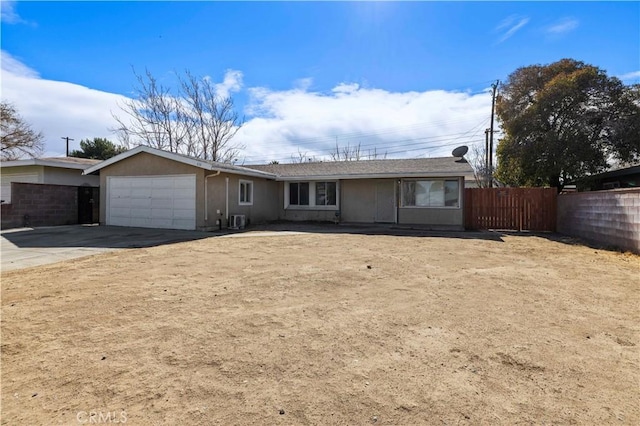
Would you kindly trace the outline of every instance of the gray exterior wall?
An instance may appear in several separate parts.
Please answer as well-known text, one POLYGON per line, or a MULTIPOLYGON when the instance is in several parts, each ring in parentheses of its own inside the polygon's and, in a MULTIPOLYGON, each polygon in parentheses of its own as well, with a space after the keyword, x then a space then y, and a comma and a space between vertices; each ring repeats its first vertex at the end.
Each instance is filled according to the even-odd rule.
POLYGON ((44 178, 43 182, 49 184, 98 187, 100 184, 100 177, 92 175, 82 175, 82 170, 76 169, 70 169, 47 167, 43 167, 44 171, 44 178))
MULTIPOLYGON (((360 223, 376 223, 376 186, 378 182, 384 182, 390 180, 378 179, 354 179, 339 181, 340 202, 339 206, 341 222, 360 223)), ((407 225, 421 225, 438 229, 464 229, 464 180, 459 178, 460 188, 460 206, 456 208, 446 208, 442 207, 432 208, 410 207, 401 207, 397 209, 397 223, 407 225)), ((294 207, 284 208, 284 185, 289 182, 278 182, 278 218, 282 220, 303 221, 335 221, 335 209, 329 210, 322 210, 294 207)), ((400 188, 396 187, 396 207, 400 198, 399 192, 400 188)), ((391 179, 394 183, 398 179, 391 179)))
POLYGON ((200 168, 149 154, 143 152, 110 165, 100 170, 100 185, 102 189, 100 192, 100 224, 104 225, 106 220, 107 196, 107 177, 112 176, 151 176, 196 174, 196 228, 204 228, 206 225, 204 219, 204 170, 200 168))
POLYGON ((229 215, 244 214, 250 223, 262 223, 278 219, 278 198, 276 197, 277 185, 276 181, 260 178, 224 173, 206 172, 207 176, 212 176, 207 178, 207 219, 205 223, 208 228, 217 228, 217 220, 223 220, 223 227, 226 227, 226 179, 229 179, 229 199, 228 210, 229 215), (239 184, 241 180, 253 182, 253 201, 251 205, 240 205, 239 200, 239 184))
POLYGON ((557 232, 564 234, 581 238, 601 245, 612 246, 640 254, 640 189, 627 189, 562 194, 557 197, 557 232))
POLYGON ((401 224, 407 224, 424 225, 439 229, 449 229, 464 230, 464 212, 462 208, 413 208, 400 208, 398 213, 399 217, 398 222, 401 224))
POLYGON ((364 223, 371 223, 375 222, 376 216, 376 182, 380 180, 372 180, 367 179, 363 180, 345 180, 341 181, 342 192, 341 195, 341 220, 345 222, 364 223))

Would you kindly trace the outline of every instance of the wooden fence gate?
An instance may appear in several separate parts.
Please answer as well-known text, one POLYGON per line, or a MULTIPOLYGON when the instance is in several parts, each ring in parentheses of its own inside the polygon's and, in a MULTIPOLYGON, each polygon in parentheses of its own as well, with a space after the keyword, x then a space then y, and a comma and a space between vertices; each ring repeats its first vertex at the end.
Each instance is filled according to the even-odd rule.
POLYGON ((549 231, 554 232, 556 228, 556 212, 557 192, 556 188, 466 188, 465 193, 465 229, 492 229, 540 231, 549 231))

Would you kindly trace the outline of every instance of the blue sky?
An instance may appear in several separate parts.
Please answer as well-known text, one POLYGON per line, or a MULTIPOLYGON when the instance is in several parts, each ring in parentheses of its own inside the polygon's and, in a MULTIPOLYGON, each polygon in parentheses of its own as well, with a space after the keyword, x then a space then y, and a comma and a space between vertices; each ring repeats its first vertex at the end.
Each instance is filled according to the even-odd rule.
POLYGON ((64 153, 62 135, 78 140, 98 136, 118 140, 107 129, 113 125, 111 113, 118 113, 117 101, 131 95, 136 81, 131 69, 148 69, 165 85, 174 85, 173 72, 188 69, 196 75, 208 76, 226 88, 248 121, 236 138, 245 146, 243 161, 256 162, 287 159, 298 150, 321 158, 337 143, 360 143, 392 157, 447 155, 455 144, 482 144, 490 113, 490 82, 503 79, 520 66, 551 62, 568 57, 596 65, 629 84, 640 82, 640 6, 639 2, 314 2, 2 2, 2 99, 13 102, 27 121, 44 133, 49 155, 64 153))

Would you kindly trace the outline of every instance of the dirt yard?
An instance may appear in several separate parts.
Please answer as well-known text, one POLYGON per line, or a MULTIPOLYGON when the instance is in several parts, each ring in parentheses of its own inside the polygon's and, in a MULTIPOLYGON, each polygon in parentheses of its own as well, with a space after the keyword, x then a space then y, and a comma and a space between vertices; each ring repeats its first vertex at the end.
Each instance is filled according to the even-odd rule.
POLYGON ((1 419, 7 425, 116 423, 189 425, 224 424, 380 424, 640 424, 640 257, 596 249, 542 237, 462 233, 428 237, 379 235, 317 234, 215 238, 112 253, 2 274, 1 419))

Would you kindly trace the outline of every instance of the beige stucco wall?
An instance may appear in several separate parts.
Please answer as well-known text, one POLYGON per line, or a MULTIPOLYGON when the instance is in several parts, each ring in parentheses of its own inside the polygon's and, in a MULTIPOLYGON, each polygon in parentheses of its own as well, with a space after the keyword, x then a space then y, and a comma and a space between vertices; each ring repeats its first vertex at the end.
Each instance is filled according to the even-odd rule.
POLYGON ((370 180, 345 180, 341 181, 341 220, 345 222, 366 223, 371 223, 375 222, 376 212, 376 183, 379 180, 370 180))
POLYGON ((403 224, 429 225, 435 227, 449 227, 463 229, 464 222, 464 213, 462 208, 415 208, 417 207, 405 208, 401 207, 398 212, 398 223, 403 224))
POLYGON ((81 186, 87 186, 98 187, 100 184, 100 177, 92 175, 82 175, 82 170, 76 169, 67 169, 48 167, 44 167, 44 183, 51 184, 81 186))
MULTIPOLYGON (((339 208, 342 222, 363 223, 376 223, 376 186, 378 182, 384 182, 384 179, 355 179, 339 181, 340 195, 340 201, 339 208)), ((437 208, 401 207, 397 209, 397 219, 399 224, 412 225, 424 225, 435 228, 450 229, 463 229, 464 223, 464 211, 463 207, 464 195, 463 179, 459 179, 460 186, 460 207, 456 208, 436 207, 437 208)), ((335 210, 321 210, 298 208, 284 208, 284 186, 288 182, 278 182, 278 203, 279 219, 298 221, 335 221, 335 210)), ((399 199, 399 188, 397 188, 395 197, 399 199)))
POLYGON ((106 217, 107 177, 112 176, 150 176, 173 175, 196 175, 196 228, 202 228, 206 226, 204 219, 204 170, 200 168, 160 157, 143 152, 110 165, 100 170, 100 185, 102 189, 100 192, 100 224, 104 225, 106 217))
POLYGON ((115 163, 100 170, 100 179, 102 190, 100 196, 100 223, 104 224, 106 216, 107 176, 151 176, 196 174, 196 228, 201 229, 214 229, 218 227, 216 221, 223 219, 222 226, 226 228, 226 179, 229 178, 229 198, 228 211, 229 215, 244 214, 251 223, 260 223, 278 219, 278 209, 276 193, 277 182, 270 180, 225 173, 218 174, 214 171, 209 171, 193 166, 145 153, 141 153, 115 163), (239 205, 239 180, 247 180, 253 182, 253 205, 239 205), (205 176, 211 176, 206 179, 205 189, 205 176), (207 200, 205 201, 205 191, 207 200))
POLYGON ((207 219, 205 223, 207 227, 217 227, 216 220, 223 219, 223 226, 226 225, 226 198, 227 178, 229 191, 228 214, 233 215, 239 214, 244 215, 250 223, 262 223, 278 219, 278 200, 276 196, 277 184, 274 180, 225 173, 221 173, 216 176, 216 172, 206 172, 208 176, 207 181, 207 219), (239 205, 239 185, 241 180, 253 182, 253 201, 251 205, 239 205))

